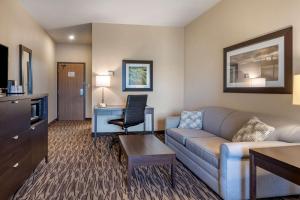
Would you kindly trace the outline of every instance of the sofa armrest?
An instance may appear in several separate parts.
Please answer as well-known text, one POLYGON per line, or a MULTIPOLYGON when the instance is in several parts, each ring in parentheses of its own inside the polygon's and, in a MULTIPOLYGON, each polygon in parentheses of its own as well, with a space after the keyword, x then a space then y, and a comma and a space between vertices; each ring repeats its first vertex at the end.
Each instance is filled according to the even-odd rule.
MULTIPOLYGON (((275 147, 286 146, 299 145, 299 143, 290 143, 278 141, 265 141, 261 142, 245 142, 225 143, 221 145, 220 160, 220 193, 224 200, 241 199, 249 199, 249 176, 250 178, 249 171, 249 149, 254 148, 275 147)), ((281 188, 284 184, 288 191, 289 190, 284 183, 281 185, 281 180, 271 175, 267 172, 263 170, 258 169, 257 176, 258 183, 262 183, 262 181, 266 181, 265 183, 271 183, 272 180, 276 180, 279 185, 278 188, 281 188)), ((269 191, 265 192, 266 194, 273 192, 274 188, 270 189, 269 187, 269 191)), ((281 192, 279 196, 281 196, 281 192)), ((262 184, 265 185, 269 184, 262 184)))
POLYGON ((221 156, 224 158, 237 158, 235 159, 249 158, 249 149, 254 148, 276 147, 282 146, 286 146, 299 145, 299 143, 290 143, 278 141, 265 141, 261 142, 239 142, 225 143, 221 145, 221 156))
POLYGON ((165 130, 172 128, 177 128, 179 126, 180 120, 180 116, 170 116, 166 118, 165 125, 165 130))

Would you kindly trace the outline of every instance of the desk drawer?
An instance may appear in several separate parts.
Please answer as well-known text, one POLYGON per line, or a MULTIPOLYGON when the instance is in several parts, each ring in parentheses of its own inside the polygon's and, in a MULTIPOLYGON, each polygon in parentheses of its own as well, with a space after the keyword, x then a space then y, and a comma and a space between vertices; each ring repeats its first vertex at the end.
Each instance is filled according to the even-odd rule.
POLYGON ((100 115, 111 115, 112 113, 112 111, 110 110, 99 110, 95 111, 95 114, 100 115))
POLYGON ((30 128, 30 120, 31 112, 30 99, 25 99, 21 100, 3 102, 0 102, 0 113, 1 111, 0 120, 0 137, 8 139, 8 138, 13 137, 13 136, 30 128))
POLYGON ((94 110, 94 114, 97 115, 101 116, 102 115, 109 115, 118 116, 122 116, 124 114, 124 110, 122 109, 110 109, 112 110, 106 109, 96 109, 98 110, 94 110))
POLYGON ((30 152, 27 152, 22 158, 22 159, 10 166, 6 171, 1 174, 0 175, 0 199, 7 199, 17 191, 23 184, 26 179, 30 176, 31 172, 31 161, 30 152))
POLYGON ((111 113, 111 115, 116 116, 123 116, 124 115, 124 111, 122 110, 112 110, 111 113))

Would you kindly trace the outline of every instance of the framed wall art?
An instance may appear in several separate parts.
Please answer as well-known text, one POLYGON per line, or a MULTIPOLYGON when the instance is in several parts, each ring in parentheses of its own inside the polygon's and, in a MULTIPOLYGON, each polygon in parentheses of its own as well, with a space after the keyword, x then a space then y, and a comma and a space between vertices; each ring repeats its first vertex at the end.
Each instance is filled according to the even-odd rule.
POLYGON ((223 92, 250 93, 261 93, 292 94, 292 77, 293 73, 292 58, 292 49, 293 51, 292 42, 292 27, 288 27, 288 28, 278 31, 244 42, 225 48, 224 49, 224 75, 223 92))
POLYGON ((137 60, 123 60, 122 63, 122 90, 125 91, 153 91, 153 61, 137 60))

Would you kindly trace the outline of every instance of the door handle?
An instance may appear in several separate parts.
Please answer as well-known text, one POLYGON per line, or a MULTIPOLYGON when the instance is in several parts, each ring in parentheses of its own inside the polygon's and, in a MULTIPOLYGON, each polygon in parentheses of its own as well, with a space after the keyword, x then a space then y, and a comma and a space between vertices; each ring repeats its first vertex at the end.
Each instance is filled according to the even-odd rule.
POLYGON ((82 87, 80 90, 80 96, 84 96, 84 89, 82 87))

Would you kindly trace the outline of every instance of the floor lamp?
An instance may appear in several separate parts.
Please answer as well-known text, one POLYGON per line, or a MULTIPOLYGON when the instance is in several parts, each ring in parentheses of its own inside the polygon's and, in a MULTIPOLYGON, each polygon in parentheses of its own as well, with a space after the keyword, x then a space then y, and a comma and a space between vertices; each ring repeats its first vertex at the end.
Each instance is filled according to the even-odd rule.
POLYGON ((96 76, 96 87, 101 87, 102 91, 101 103, 99 104, 101 108, 102 107, 106 107, 106 105, 104 99, 104 89, 108 87, 110 87, 110 75, 100 75, 96 76))

